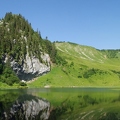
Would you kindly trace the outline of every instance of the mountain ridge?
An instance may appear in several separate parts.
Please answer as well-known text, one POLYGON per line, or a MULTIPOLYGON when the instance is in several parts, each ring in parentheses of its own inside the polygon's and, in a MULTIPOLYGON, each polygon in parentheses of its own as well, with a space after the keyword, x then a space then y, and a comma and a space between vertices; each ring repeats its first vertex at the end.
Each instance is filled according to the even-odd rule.
POLYGON ((5 18, 1 19, 0 26, 0 82, 3 82, 12 85, 22 80, 28 81, 33 79, 36 77, 40 77, 36 81, 29 83, 28 86, 42 86, 40 87, 47 86, 55 87, 58 86, 96 86, 111 86, 120 85, 120 68, 119 64, 120 58, 120 49, 114 50, 99 50, 93 47, 78 44, 69 42, 59 42, 57 41, 53 43, 46 39, 42 39, 41 35, 39 31, 34 31, 32 28, 30 23, 23 17, 19 14, 15 15, 11 13, 6 13, 5 18), (40 75, 46 74, 44 77, 40 75))

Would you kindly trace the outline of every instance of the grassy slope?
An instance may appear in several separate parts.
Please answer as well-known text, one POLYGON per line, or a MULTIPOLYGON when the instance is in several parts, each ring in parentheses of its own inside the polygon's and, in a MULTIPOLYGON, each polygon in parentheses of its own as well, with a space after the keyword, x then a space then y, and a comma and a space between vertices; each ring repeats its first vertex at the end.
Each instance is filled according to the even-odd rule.
POLYGON ((28 84, 29 87, 42 87, 48 85, 52 87, 61 87, 80 86, 119 86, 120 84, 120 75, 111 71, 111 70, 118 71, 116 72, 120 71, 119 62, 120 60, 118 59, 109 59, 99 51, 92 47, 87 46, 83 46, 75 44, 69 43, 55 43, 58 50, 58 55, 59 53, 61 57, 65 58, 68 63, 68 65, 64 66, 53 66, 51 72, 46 75, 40 77, 35 81, 31 83, 28 84), (94 69, 93 68, 96 70, 97 69, 98 71, 86 78, 83 76, 88 73, 90 69, 94 69), (75 64, 70 64, 73 63, 75 64), (101 73, 102 71, 102 75, 101 73))
MULTIPOLYGON (((14 84, 11 86, 10 86, 5 83, 0 82, 0 89, 17 89, 19 86, 19 84, 14 84)), ((24 88, 25 88, 25 87, 24 86, 24 88)))

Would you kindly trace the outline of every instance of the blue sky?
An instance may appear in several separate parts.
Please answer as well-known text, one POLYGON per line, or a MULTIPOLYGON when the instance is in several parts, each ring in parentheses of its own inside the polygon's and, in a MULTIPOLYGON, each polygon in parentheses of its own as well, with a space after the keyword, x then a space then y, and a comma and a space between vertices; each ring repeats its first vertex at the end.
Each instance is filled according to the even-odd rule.
POLYGON ((98 49, 120 49, 120 44, 119 46, 120 40, 120 0, 1 0, 0 14, 0 18, 3 18, 6 13, 7 12, 11 12, 14 14, 22 14, 31 24, 34 30, 38 29, 41 33, 42 37, 44 38, 47 36, 49 40, 54 41, 68 41, 84 45, 92 46, 98 49))

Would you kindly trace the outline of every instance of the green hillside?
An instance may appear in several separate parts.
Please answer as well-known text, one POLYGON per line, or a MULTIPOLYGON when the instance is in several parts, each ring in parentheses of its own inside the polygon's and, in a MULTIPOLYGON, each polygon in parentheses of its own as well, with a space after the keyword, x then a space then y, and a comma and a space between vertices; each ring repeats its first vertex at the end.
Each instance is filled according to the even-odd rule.
POLYGON ((92 47, 80 45, 68 42, 56 42, 55 44, 57 51, 57 52, 66 62, 67 60, 66 64, 60 65, 54 65, 51 71, 51 72, 46 75, 39 78, 35 81, 28 84, 29 87, 40 87, 44 86, 59 87, 69 87, 82 86, 80 87, 89 86, 96 86, 94 87, 100 86, 98 87, 102 86, 106 87, 107 86, 111 87, 114 86, 120 86, 120 68, 119 64, 120 58, 118 57, 113 57, 109 57, 110 55, 115 53, 118 56, 119 52, 119 50, 98 50, 92 47))
POLYGON ((81 87, 88 86, 120 86, 120 63, 119 65, 120 57, 120 49, 114 50, 99 50, 95 48, 89 46, 79 45, 74 43, 66 42, 55 42, 53 43, 46 39, 43 39, 40 33, 40 31, 34 31, 32 28, 31 23, 28 22, 23 16, 19 14, 18 15, 10 13, 6 13, 5 17, 1 19, 0 20, 0 83, 3 88, 8 86, 19 84, 22 86, 26 85, 22 83, 21 84, 20 80, 11 67, 10 61, 13 61, 17 63, 22 67, 27 55, 29 55, 29 56, 31 60, 34 55, 34 58, 38 58, 41 63, 44 64, 49 65, 42 59, 41 55, 48 54, 50 57, 50 64, 51 71, 45 75, 41 76, 40 76, 34 80, 27 83, 28 87, 70 87, 83 86, 81 87))

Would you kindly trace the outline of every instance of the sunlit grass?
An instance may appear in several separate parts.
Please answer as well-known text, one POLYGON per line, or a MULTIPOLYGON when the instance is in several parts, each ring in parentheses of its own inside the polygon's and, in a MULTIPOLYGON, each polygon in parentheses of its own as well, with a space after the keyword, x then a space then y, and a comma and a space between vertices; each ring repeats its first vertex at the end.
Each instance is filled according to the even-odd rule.
POLYGON ((103 87, 110 86, 108 87, 115 86, 120 86, 120 75, 118 74, 113 73, 112 70, 119 71, 120 71, 119 59, 109 59, 105 57, 102 53, 94 48, 87 46, 83 46, 74 44, 66 43, 55 43, 58 50, 58 54, 68 62, 68 64, 64 66, 60 65, 52 67, 52 70, 47 74, 40 77, 35 81, 31 83, 28 84, 29 87, 42 87, 46 86, 55 87, 75 87, 82 86, 80 87, 89 86, 95 86, 93 87, 100 86, 105 86, 103 87), (101 75, 99 72, 94 74, 87 78, 83 77, 84 73, 90 71, 88 70, 92 69, 94 68, 95 70, 98 69, 99 71, 103 71, 103 73, 101 75), (75 64, 72 67, 71 65, 70 67, 71 63, 75 64))

